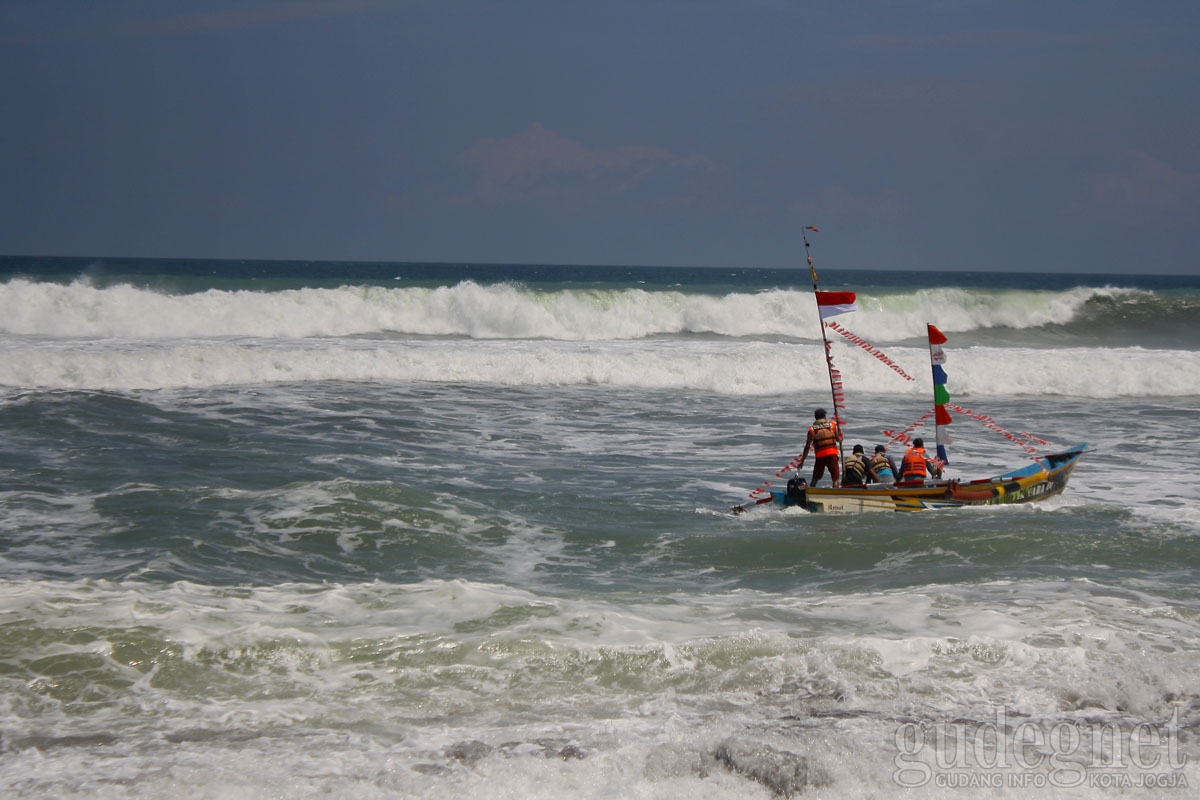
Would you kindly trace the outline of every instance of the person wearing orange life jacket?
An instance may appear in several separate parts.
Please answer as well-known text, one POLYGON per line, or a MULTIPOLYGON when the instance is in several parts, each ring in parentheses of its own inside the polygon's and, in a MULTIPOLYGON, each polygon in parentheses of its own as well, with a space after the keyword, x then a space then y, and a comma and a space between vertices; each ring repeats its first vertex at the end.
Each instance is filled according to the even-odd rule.
POLYGON ((900 472, 900 480, 904 481, 915 480, 924 480, 930 471, 934 477, 941 477, 941 468, 926 455, 922 438, 913 439, 912 445, 906 452, 901 463, 900 472))
POLYGON ((815 486, 828 468, 833 487, 840 487, 839 460, 839 444, 842 440, 843 435, 837 423, 827 420, 825 408, 817 408, 814 412, 814 424, 809 427, 805 446, 796 470, 802 468, 811 449, 815 458, 810 486, 815 486))

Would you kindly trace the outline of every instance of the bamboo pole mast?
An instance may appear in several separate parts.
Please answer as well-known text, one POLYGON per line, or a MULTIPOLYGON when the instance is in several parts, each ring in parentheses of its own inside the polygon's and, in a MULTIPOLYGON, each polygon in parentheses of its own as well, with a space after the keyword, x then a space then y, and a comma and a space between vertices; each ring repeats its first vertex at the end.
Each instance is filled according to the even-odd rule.
MULTIPOLYGON (((821 316, 819 301, 817 300, 818 278, 810 251, 810 243, 807 237, 807 231, 820 232, 815 226, 807 226, 802 229, 802 236, 807 264, 809 268, 813 286, 814 300, 817 304, 818 317, 822 338, 833 407, 833 420, 837 425, 841 434, 843 422, 839 413, 839 403, 838 398, 840 381, 835 381, 830 344, 825 328, 824 320, 821 316)), ((838 441, 840 464, 845 464, 844 449, 844 432, 838 441)))

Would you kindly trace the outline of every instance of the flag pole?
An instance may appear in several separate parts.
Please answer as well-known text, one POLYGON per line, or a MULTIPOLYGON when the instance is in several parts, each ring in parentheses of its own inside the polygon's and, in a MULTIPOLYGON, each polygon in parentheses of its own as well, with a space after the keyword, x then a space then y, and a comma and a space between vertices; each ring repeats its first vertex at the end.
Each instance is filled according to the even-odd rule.
POLYGON ((946 447, 950 442, 949 432, 946 428, 953 420, 945 407, 950 398, 946 387, 947 375, 944 369, 945 355, 941 345, 946 343, 947 337, 933 324, 927 322, 927 330, 932 370, 934 401, 935 429, 935 440, 937 457, 943 466, 948 465, 948 456, 946 447))
POLYGON ((835 381, 830 342, 826 333, 824 319, 821 315, 820 303, 817 297, 818 285, 818 278, 810 251, 810 243, 807 237, 807 231, 820 232, 816 226, 805 226, 802 230, 802 236, 807 264, 809 268, 813 286, 814 300, 817 304, 818 318, 821 331, 828 377, 833 405, 833 420, 837 424, 839 432, 843 434, 838 440, 840 464, 844 464, 844 434, 842 430, 843 422, 839 413, 838 390, 840 381, 835 381))

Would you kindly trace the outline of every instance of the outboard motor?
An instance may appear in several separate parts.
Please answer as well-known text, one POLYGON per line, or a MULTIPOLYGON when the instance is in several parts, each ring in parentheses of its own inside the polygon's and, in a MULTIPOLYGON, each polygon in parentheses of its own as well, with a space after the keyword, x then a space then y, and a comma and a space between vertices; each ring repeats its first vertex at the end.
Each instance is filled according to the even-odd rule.
POLYGON ((788 500, 788 505, 798 505, 807 509, 807 482, 804 478, 794 477, 788 480, 787 485, 786 492, 788 500))

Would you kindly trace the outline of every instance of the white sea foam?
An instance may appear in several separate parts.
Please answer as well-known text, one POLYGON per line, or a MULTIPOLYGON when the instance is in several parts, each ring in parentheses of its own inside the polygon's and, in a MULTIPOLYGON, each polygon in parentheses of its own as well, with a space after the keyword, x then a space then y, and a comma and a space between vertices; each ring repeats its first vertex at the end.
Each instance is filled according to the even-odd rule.
MULTIPOLYGON (((470 383, 512 386, 598 386, 707 391, 732 395, 790 394, 825 391, 828 385, 819 345, 713 340, 652 340, 604 342, 523 341, 310 339, 92 340, 32 340, 22 337, 0 346, 0 386, 27 388, 130 390, 326 381, 470 383)), ((961 401, 974 396, 1041 395, 1091 398, 1176 397, 1200 394, 1200 352, 1147 350, 1136 348, 1034 350, 974 347, 948 353, 951 396, 961 401)), ((927 353, 923 348, 893 347, 887 355, 915 380, 908 381, 861 349, 838 346, 833 353, 850 398, 879 393, 921 397, 931 394, 927 353)))
MULTIPOLYGON (((238 797, 269 789, 293 796, 454 796, 487 790, 492 796, 768 797, 769 790, 713 759, 718 744, 733 737, 806 756, 818 796, 851 797, 894 790, 896 732, 916 719, 971 726, 991 723, 1001 707, 1011 720, 1051 727, 1081 717, 1119 726, 1165 722, 1198 681, 1196 612, 1126 591, 1119 596, 1088 581, 1007 582, 856 594, 738 592, 672 596, 552 597, 502 586, 461 581, 248 587, 0 581, 0 614, 37 632, 6 670, 0 788, 25 795, 151 797, 182 780, 200 797, 238 797), (121 704, 104 701, 113 685, 121 686, 121 704), (55 694, 75 700, 73 709, 56 707, 55 694)), ((1186 776, 1195 781, 1200 750, 1185 738, 1186 776)))

